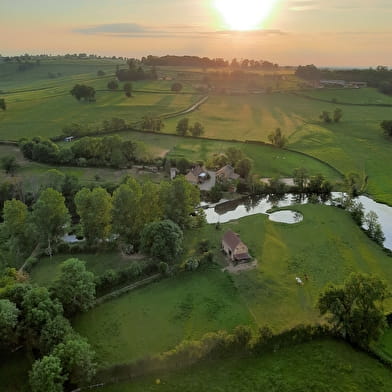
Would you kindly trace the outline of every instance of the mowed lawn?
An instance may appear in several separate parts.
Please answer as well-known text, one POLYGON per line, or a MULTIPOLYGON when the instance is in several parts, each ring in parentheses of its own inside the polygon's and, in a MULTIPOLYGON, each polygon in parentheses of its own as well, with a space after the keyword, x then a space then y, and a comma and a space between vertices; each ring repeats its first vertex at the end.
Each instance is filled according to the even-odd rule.
MULTIPOLYGON (((353 272, 374 273, 387 281, 392 286, 392 260, 356 226, 349 215, 344 211, 337 208, 320 205, 304 205, 294 207, 305 216, 303 222, 292 225, 272 222, 264 215, 255 215, 222 225, 222 232, 228 228, 238 232, 258 262, 257 269, 234 275, 234 281, 258 325, 268 325, 277 331, 303 323, 312 323, 320 321, 316 305, 319 294, 329 282, 340 284, 353 272), (300 277, 304 282, 303 287, 297 284, 295 277, 300 277), (305 275, 309 276, 307 281, 305 275)), ((392 303, 386 303, 386 308, 392 311, 392 303)))
POLYGON ((392 391, 391 377, 392 373, 390 369, 384 366, 376 360, 342 342, 330 340, 321 340, 285 348, 253 358, 235 357, 212 361, 205 361, 195 366, 177 371, 160 373, 123 383, 102 388, 102 392, 197 392, 201 391, 218 392, 251 392, 258 391, 281 392, 355 392, 366 392, 370 390, 381 392, 388 392, 392 391), (155 383, 158 378, 160 383, 155 383))
POLYGON ((76 258, 86 262, 86 269, 92 272, 96 275, 101 275, 106 271, 110 269, 115 270, 121 270, 131 266, 135 262, 117 252, 108 252, 106 253, 102 252, 97 254, 65 254, 56 255, 51 258, 47 257, 39 260, 36 266, 35 265, 30 274, 30 278, 33 283, 45 286, 49 285, 58 278, 61 270, 61 263, 71 258, 76 258))
POLYGON ((205 333, 221 329, 231 330, 239 324, 252 324, 252 318, 244 303, 232 282, 231 278, 215 267, 202 271, 183 273, 176 277, 169 278, 121 296, 100 305, 75 319, 73 325, 78 332, 87 337, 97 353, 98 360, 102 364, 109 364, 130 361, 170 349, 183 340, 199 338, 205 333))

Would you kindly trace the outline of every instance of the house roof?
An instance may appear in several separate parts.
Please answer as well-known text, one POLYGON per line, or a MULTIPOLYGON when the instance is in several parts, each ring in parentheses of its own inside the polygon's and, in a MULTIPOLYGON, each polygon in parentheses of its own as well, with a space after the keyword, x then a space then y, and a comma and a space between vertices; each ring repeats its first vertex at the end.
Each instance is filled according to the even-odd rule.
POLYGON ((240 239, 239 235, 230 230, 224 234, 222 241, 223 241, 233 250, 242 242, 240 239))
POLYGON ((230 165, 226 165, 216 172, 216 176, 220 177, 221 176, 227 179, 237 179, 240 177, 239 174, 235 173, 234 168, 230 165))

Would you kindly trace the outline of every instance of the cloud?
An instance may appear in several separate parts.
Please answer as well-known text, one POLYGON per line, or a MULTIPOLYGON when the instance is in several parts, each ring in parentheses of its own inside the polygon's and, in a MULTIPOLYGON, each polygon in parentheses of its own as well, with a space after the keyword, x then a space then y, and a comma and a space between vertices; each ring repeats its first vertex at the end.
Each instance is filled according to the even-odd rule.
POLYGON ((116 23, 114 24, 104 24, 80 28, 73 30, 74 33, 89 35, 100 35, 112 37, 135 38, 171 38, 175 37, 180 38, 218 38, 230 36, 239 36, 243 37, 247 36, 258 37, 276 35, 285 35, 286 33, 279 30, 269 30, 265 29, 245 31, 225 30, 211 31, 201 30, 200 26, 182 25, 156 26, 145 26, 134 23, 116 23))
POLYGON ((310 0, 291 0, 288 5, 289 5, 289 9, 295 11, 304 11, 317 9, 321 8, 318 1, 310 0))
POLYGON ((74 32, 90 35, 91 34, 95 35, 96 34, 142 34, 149 31, 149 29, 145 27, 138 24, 132 23, 118 23, 114 24, 102 24, 94 26, 87 27, 74 30, 74 32))

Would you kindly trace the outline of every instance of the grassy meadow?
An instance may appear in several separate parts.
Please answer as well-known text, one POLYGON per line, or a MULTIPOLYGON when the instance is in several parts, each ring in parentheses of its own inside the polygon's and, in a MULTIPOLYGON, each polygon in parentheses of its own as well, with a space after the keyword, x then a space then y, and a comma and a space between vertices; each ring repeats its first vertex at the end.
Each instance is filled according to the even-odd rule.
MULTIPOLYGON (((222 225, 222 230, 216 230, 214 225, 208 225, 196 232, 188 232, 186 238, 186 256, 191 255, 199 240, 205 238, 210 241, 210 249, 214 251, 222 267, 225 263, 220 250, 220 242, 224 231, 230 228, 240 234, 243 241, 247 244, 252 255, 258 262, 256 269, 233 275, 221 272, 219 268, 198 271, 194 273, 183 273, 178 276, 158 282, 105 303, 76 318, 74 324, 75 328, 91 342, 97 351, 99 360, 105 363, 123 362, 166 350, 186 338, 198 338, 205 332, 218 329, 230 329, 240 323, 258 326, 268 325, 277 332, 302 323, 314 323, 320 321, 316 307, 317 298, 328 282, 342 283, 351 272, 358 271, 377 274, 392 283, 392 260, 354 224, 350 216, 343 210, 321 205, 304 205, 294 207, 304 215, 303 222, 293 225, 271 222, 266 215, 255 215, 222 225), (298 275, 305 283, 302 287, 295 282, 298 275)), ((392 303, 386 303, 386 310, 392 311, 392 303)))
POLYGON ((192 273, 184 273, 177 277, 169 278, 121 296, 97 306, 93 310, 79 316, 74 320, 73 325, 78 332, 87 337, 96 351, 100 364, 110 364, 130 361, 170 349, 183 340, 200 338, 204 333, 221 329, 231 330, 239 324, 252 324, 252 318, 232 282, 231 278, 216 268, 209 269, 192 273))
POLYGON ((110 269, 115 270, 120 270, 129 267, 133 261, 128 257, 122 255, 118 252, 103 252, 95 254, 66 254, 55 255, 51 258, 47 257, 39 260, 38 264, 31 270, 30 278, 32 282, 42 286, 50 285, 59 276, 61 263, 70 258, 77 258, 86 262, 86 269, 92 272, 96 275, 101 275, 106 271, 110 269))
POLYGON ((325 392, 366 392, 371 389, 380 392, 392 392, 391 377, 391 370, 365 354, 355 350, 345 343, 331 340, 321 340, 286 348, 281 348, 275 352, 249 358, 235 357, 214 361, 205 361, 189 369, 185 369, 170 373, 156 374, 129 382, 103 387, 102 392, 195 392, 207 390, 211 392, 263 391, 278 392, 300 392, 304 391, 325 392), (160 383, 155 383, 158 378, 160 383))

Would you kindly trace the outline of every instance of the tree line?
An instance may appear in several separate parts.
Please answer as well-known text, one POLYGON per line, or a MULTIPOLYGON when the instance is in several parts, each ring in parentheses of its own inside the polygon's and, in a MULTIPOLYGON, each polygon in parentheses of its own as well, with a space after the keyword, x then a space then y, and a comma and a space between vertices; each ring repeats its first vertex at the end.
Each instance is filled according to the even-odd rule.
POLYGON ((83 137, 71 143, 71 146, 60 146, 48 139, 44 139, 40 137, 36 137, 30 140, 24 139, 20 141, 20 149, 26 159, 44 163, 63 165, 105 167, 122 168, 131 167, 136 163, 149 163, 153 162, 153 158, 146 145, 141 142, 130 140, 124 140, 118 136, 106 136, 102 138, 98 137, 83 137))
POLYGON ((141 58, 141 63, 150 66, 190 66, 206 68, 216 68, 227 67, 249 69, 271 70, 275 70, 279 68, 278 64, 263 60, 244 59, 238 60, 235 58, 230 61, 220 58, 213 58, 193 56, 184 56, 168 55, 159 57, 159 56, 149 55, 141 58))
POLYGON ((104 248, 111 244, 129 247, 134 251, 142 250, 161 261, 169 262, 176 259, 180 252, 182 243, 182 234, 181 230, 202 224, 205 216, 202 211, 195 212, 200 202, 199 190, 187 182, 184 177, 180 176, 170 182, 163 182, 159 185, 149 182, 141 184, 132 178, 127 178, 110 193, 102 187, 74 189, 68 190, 65 183, 59 185, 57 190, 50 187, 42 190, 35 202, 30 206, 17 199, 4 201, 2 232, 7 247, 14 255, 27 256, 37 245, 48 255, 55 253, 64 235, 70 231, 71 222, 80 223, 82 234, 88 247, 104 248), (163 237, 152 244, 153 239, 163 235, 163 237))

